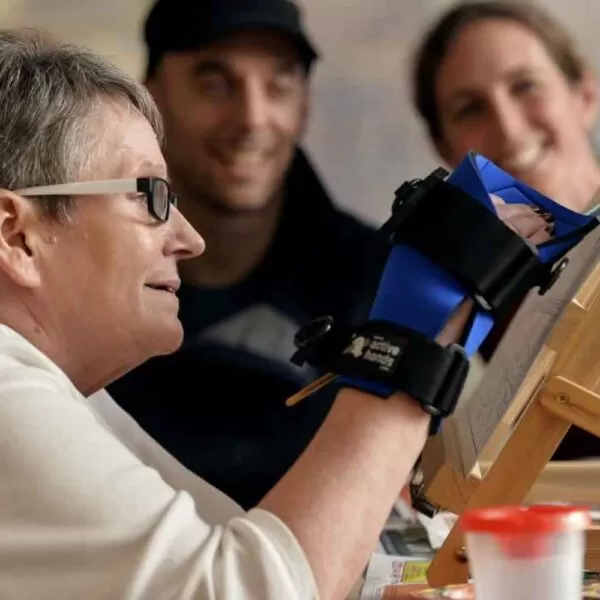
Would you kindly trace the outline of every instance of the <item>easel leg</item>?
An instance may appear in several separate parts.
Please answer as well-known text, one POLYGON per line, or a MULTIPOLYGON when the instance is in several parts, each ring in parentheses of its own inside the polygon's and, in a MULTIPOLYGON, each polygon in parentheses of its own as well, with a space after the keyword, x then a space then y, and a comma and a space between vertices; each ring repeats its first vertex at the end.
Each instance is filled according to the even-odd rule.
MULTIPOLYGON (((520 421, 489 471, 467 503, 466 510, 502 504, 522 504, 537 479, 565 435, 570 425, 564 420, 551 414, 535 399, 529 404, 520 421)), ((459 558, 460 549, 464 547, 464 539, 460 531, 460 518, 442 547, 436 554, 428 571, 428 583, 433 587, 466 582, 469 576, 467 563, 459 558)))
POLYGON ((586 540, 585 568, 596 571, 600 571, 600 528, 593 528, 587 531, 586 540))

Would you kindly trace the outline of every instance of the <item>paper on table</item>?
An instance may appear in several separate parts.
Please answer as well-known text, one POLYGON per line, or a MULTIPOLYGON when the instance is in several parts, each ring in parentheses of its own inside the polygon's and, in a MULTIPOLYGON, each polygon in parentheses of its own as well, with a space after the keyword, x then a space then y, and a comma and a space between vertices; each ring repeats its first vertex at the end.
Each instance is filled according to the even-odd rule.
POLYGON ((392 556, 381 554, 373 554, 371 557, 360 596, 360 600, 382 600, 387 586, 398 584, 426 584, 426 573, 431 561, 427 558, 396 556, 392 556))

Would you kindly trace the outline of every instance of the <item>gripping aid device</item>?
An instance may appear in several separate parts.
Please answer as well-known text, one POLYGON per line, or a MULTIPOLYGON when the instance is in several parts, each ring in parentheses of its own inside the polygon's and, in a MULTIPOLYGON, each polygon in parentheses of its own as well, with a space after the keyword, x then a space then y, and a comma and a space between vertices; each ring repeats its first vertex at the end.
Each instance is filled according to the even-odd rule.
POLYGON ((338 375, 338 385, 362 390, 385 399, 399 392, 409 395, 433 416, 431 433, 436 433, 442 420, 454 411, 469 370, 469 357, 476 352, 491 330, 497 317, 536 287, 542 296, 552 287, 568 264, 567 252, 599 224, 596 218, 576 213, 556 203, 514 178, 480 155, 468 154, 451 176, 443 169, 437 169, 424 179, 405 182, 396 192, 391 216, 379 231, 387 247, 386 259, 372 269, 380 274, 374 290, 366 291, 369 309, 357 325, 337 324, 329 316, 322 317, 302 328, 296 336, 297 351, 291 359, 297 365, 311 364, 321 371, 338 375), (501 221, 490 198, 492 193, 508 203, 529 205, 553 219, 554 234, 552 239, 538 246, 521 237, 501 221), (441 346, 436 339, 458 307, 470 299, 474 307, 461 340, 449 346, 441 346))

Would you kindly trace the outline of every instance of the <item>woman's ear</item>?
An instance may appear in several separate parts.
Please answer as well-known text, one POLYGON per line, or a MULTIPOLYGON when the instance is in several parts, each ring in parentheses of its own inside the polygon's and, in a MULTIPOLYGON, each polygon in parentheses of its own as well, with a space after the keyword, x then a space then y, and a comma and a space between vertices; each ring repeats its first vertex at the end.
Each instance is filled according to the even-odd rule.
POLYGON ((43 225, 31 203, 25 199, 8 190, 0 189, 0 270, 18 285, 28 288, 38 287, 42 282, 33 248, 36 247, 35 239, 43 234, 43 225))
POLYGON ((577 87, 577 92, 579 96, 581 104, 581 116, 585 130, 591 133, 595 126, 598 115, 599 93, 598 81, 594 74, 591 70, 586 69, 577 87))
POLYGON ((456 161, 454 156, 447 144, 442 138, 438 137, 432 141, 435 151, 442 159, 446 164, 452 168, 455 166, 456 161))

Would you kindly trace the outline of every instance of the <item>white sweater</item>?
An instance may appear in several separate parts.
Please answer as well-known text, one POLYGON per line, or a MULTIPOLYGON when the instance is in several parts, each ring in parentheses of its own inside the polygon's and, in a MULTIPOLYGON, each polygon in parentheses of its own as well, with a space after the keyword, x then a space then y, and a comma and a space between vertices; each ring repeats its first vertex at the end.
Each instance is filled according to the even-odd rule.
POLYGON ((238 600, 300 600, 317 598, 314 578, 300 545, 285 524, 268 511, 254 509, 246 513, 226 496, 184 468, 152 440, 102 391, 86 400, 53 362, 11 329, 0 325, 0 597, 4 600, 169 600, 173 599, 238 600))

